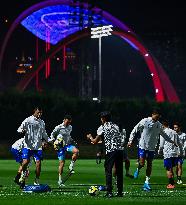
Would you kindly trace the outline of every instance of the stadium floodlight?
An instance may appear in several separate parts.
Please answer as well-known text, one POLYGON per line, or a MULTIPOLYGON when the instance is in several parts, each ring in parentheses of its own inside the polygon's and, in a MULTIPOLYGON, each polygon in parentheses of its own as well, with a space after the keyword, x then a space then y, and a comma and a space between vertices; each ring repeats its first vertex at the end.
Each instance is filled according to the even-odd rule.
POLYGON ((114 26, 110 25, 105 25, 103 26, 102 26, 91 28, 91 38, 98 38, 99 40, 99 101, 101 101, 102 95, 102 85, 101 83, 102 77, 101 58, 101 38, 104 37, 112 35, 111 32, 113 31, 112 28, 114 26))

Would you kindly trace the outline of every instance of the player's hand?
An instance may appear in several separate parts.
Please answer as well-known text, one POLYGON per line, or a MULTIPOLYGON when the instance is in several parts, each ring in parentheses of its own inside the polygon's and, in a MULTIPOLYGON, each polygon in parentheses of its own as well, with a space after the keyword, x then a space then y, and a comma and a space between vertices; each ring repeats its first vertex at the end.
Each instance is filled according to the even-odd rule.
POLYGON ((127 147, 130 147, 128 148, 132 147, 132 143, 130 142, 128 142, 127 147))
POLYGON ((87 134, 87 139, 91 139, 92 137, 92 135, 91 134, 87 134))

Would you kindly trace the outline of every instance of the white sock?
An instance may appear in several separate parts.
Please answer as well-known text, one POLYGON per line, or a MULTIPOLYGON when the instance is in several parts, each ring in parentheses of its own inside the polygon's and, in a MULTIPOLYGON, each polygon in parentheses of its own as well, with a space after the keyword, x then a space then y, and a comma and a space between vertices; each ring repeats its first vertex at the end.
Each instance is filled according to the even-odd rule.
POLYGON ((63 176, 59 175, 59 181, 62 181, 62 177, 63 176))
POLYGON ((146 178, 145 183, 149 183, 150 177, 146 176, 146 178))

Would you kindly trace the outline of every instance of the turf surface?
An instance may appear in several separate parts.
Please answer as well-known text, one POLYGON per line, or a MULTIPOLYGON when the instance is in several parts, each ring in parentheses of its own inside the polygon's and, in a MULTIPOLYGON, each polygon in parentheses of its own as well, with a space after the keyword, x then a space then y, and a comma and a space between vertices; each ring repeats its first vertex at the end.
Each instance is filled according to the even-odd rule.
MULTIPOLYGON (((115 197, 110 199, 104 198, 105 191, 102 191, 97 197, 93 197, 88 194, 88 188, 94 184, 104 185, 105 180, 103 164, 97 165, 94 160, 83 160, 81 159, 76 162, 75 173, 70 177, 66 183, 66 186, 60 189, 57 184, 58 176, 57 172, 58 168, 58 160, 44 160, 42 164, 42 169, 40 183, 47 184, 52 188, 52 192, 44 193, 23 193, 21 189, 12 181, 17 171, 18 165, 14 160, 0 160, 0 205, 12 204, 21 205, 31 205, 35 204, 40 205, 77 204, 88 205, 97 204, 95 205, 104 204, 112 205, 119 204, 162 204, 166 205, 186 203, 186 184, 176 186, 174 190, 166 190, 167 180, 166 175, 162 160, 154 160, 153 165, 153 170, 151 180, 152 192, 144 192, 142 188, 144 181, 145 169, 142 170, 138 179, 131 179, 124 176, 124 198, 119 198, 115 197)), ((34 171, 35 165, 32 163, 30 170, 30 175, 26 183, 29 184, 33 184, 34 176, 34 171)), ((137 165, 135 160, 131 160, 131 173, 134 172, 137 165)), ((68 171, 69 160, 66 160, 66 165, 64 171, 64 176, 68 171)), ((183 181, 186 182, 185 172, 183 176, 183 181)), ((184 171, 186 167, 184 163, 184 171)))

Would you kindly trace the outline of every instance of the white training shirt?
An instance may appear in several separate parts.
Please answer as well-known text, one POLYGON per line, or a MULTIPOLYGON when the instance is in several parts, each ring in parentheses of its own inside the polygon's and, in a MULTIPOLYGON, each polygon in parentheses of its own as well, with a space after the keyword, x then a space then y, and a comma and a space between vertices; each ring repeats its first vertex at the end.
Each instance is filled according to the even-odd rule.
POLYGON ((57 139, 62 138, 65 144, 66 145, 70 144, 72 141, 71 133, 72 131, 72 127, 71 125, 65 126, 64 123, 61 124, 55 127, 50 136, 50 137, 49 141, 53 141, 57 139))
POLYGON ((21 124, 17 131, 20 133, 24 133, 25 131, 25 148, 27 148, 31 150, 37 150, 41 149, 42 145, 42 139, 44 139, 47 141, 48 141, 48 137, 45 128, 45 124, 43 120, 37 118, 32 115, 24 120, 21 124))
POLYGON ((164 131, 162 125, 159 121, 153 121, 151 116, 143 119, 135 126, 130 134, 129 141, 131 144, 137 132, 139 131, 141 132, 141 136, 139 142, 139 148, 151 151, 155 151, 156 146, 158 142, 159 136, 160 134, 167 140, 171 142, 172 142, 164 131))
POLYGON ((20 138, 20 139, 16 141, 12 144, 12 148, 17 150, 19 151, 23 150, 21 149, 24 148, 25 144, 25 142, 24 138, 20 138))
MULTIPOLYGON (((173 157, 178 157, 180 155, 179 151, 179 147, 177 147, 173 144, 167 141, 161 136, 160 137, 160 143, 159 150, 162 149, 163 149, 163 153, 164 159, 170 158, 173 157)), ((175 142, 180 146, 179 138, 176 132, 173 130, 169 128, 166 128, 164 129, 165 133, 170 137, 168 138, 175 142)))
POLYGON ((183 156, 185 156, 186 144, 186 134, 182 132, 178 132, 180 133, 177 133, 179 137, 180 142, 182 146, 183 154, 183 156))

